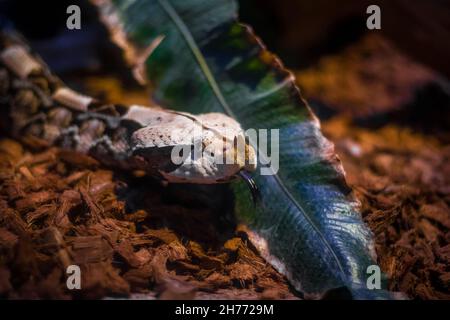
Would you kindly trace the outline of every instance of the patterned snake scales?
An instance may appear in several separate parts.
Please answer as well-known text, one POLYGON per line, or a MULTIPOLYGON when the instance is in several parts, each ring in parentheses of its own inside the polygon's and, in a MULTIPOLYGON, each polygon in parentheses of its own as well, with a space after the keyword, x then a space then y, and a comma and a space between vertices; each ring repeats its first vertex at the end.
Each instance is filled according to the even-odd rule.
POLYGON ((211 113, 198 115, 135 105, 128 107, 116 104, 101 103, 90 97, 79 94, 66 87, 58 78, 51 74, 48 68, 40 58, 32 54, 27 44, 16 36, 0 34, 0 107, 1 127, 6 128, 12 136, 26 142, 63 148, 90 155, 106 165, 128 170, 140 170, 167 183, 181 183, 212 184, 229 182, 239 176, 245 180, 251 189, 254 201, 257 197, 256 186, 248 173, 256 169, 256 152, 246 141, 241 126, 233 119, 221 113, 211 113), (201 150, 198 157, 193 156, 196 150, 201 150), (177 161, 173 160, 174 148, 178 148, 175 153, 177 161), (179 152, 180 149, 191 152, 179 152))

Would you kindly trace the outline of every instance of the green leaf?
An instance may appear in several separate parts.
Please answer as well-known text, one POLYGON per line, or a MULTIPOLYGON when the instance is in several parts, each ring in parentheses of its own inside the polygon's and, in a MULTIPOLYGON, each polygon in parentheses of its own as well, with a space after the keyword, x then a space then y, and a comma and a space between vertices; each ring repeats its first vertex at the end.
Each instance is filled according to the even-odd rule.
POLYGON ((132 45, 137 48, 144 48, 163 35, 163 40, 146 61, 147 75, 154 87, 155 99, 164 106, 194 113, 223 112, 235 118, 247 129, 279 129, 279 170, 276 175, 256 175, 255 179, 261 190, 262 204, 254 208, 247 188, 242 184, 236 184, 236 212, 238 217, 248 225, 251 238, 262 254, 270 263, 286 276, 296 289, 310 296, 321 296, 330 289, 347 286, 357 298, 384 297, 383 293, 372 293, 366 290, 367 266, 375 264, 372 235, 361 219, 356 202, 349 194, 341 165, 335 154, 333 145, 322 136, 319 123, 301 96, 292 76, 275 56, 269 53, 248 27, 237 22, 237 4, 231 0, 112 0, 113 6, 103 12, 110 17, 116 16, 132 45))

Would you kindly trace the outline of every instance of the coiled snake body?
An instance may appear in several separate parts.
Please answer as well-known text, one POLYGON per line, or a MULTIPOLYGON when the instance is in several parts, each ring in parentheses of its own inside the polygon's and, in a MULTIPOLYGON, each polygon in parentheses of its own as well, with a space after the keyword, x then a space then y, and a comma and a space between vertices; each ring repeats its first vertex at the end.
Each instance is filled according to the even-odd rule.
POLYGON ((152 176, 171 183, 187 183, 208 184, 229 182, 239 175, 243 177, 251 187, 254 194, 255 185, 246 173, 256 169, 256 154, 252 147, 245 141, 240 124, 224 114, 214 113, 195 115, 156 108, 101 103, 90 97, 79 94, 66 87, 58 78, 51 74, 47 66, 36 56, 31 54, 27 45, 16 36, 2 34, 0 44, 0 109, 2 126, 7 128, 14 137, 33 143, 52 145, 90 155, 105 164, 129 170, 142 170, 152 176), (174 147, 191 153, 183 152, 174 162, 174 147), (237 148, 238 141, 244 141, 244 148, 237 148), (194 150, 201 150, 199 157, 193 157, 194 150), (217 159, 233 159, 232 164, 228 161, 217 161, 217 159))

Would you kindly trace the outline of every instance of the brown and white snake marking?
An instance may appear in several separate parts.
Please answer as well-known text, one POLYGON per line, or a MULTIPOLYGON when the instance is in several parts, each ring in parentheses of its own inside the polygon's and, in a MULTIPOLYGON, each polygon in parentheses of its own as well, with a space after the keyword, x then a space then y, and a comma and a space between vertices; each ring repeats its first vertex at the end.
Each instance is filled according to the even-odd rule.
POLYGON ((214 113, 195 115, 156 108, 101 103, 90 97, 82 95, 66 87, 61 80, 52 74, 42 60, 32 53, 26 43, 15 36, 0 34, 0 113, 2 126, 14 137, 28 142, 56 146, 92 156, 106 165, 129 170, 143 170, 149 175, 170 183, 185 183, 208 184, 228 182, 241 175, 252 189, 252 194, 255 194, 255 185, 247 173, 256 170, 256 154, 253 148, 245 141, 240 124, 224 114, 214 113), (178 160, 174 161, 174 148, 182 149, 189 152, 180 152, 178 160), (232 159, 232 161, 217 161, 217 159, 232 159), (245 146, 238 149, 239 141, 245 146), (198 157, 192 155, 200 150, 198 157))

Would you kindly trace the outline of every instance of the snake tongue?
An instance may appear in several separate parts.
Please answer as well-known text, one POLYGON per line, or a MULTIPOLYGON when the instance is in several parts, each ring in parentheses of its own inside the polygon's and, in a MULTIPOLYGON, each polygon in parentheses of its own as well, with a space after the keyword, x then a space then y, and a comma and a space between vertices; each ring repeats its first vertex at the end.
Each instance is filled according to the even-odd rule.
POLYGON ((250 190, 252 195, 253 202, 255 207, 259 204, 261 203, 261 195, 259 189, 257 185, 251 176, 245 171, 240 171, 238 174, 246 183, 250 190))

